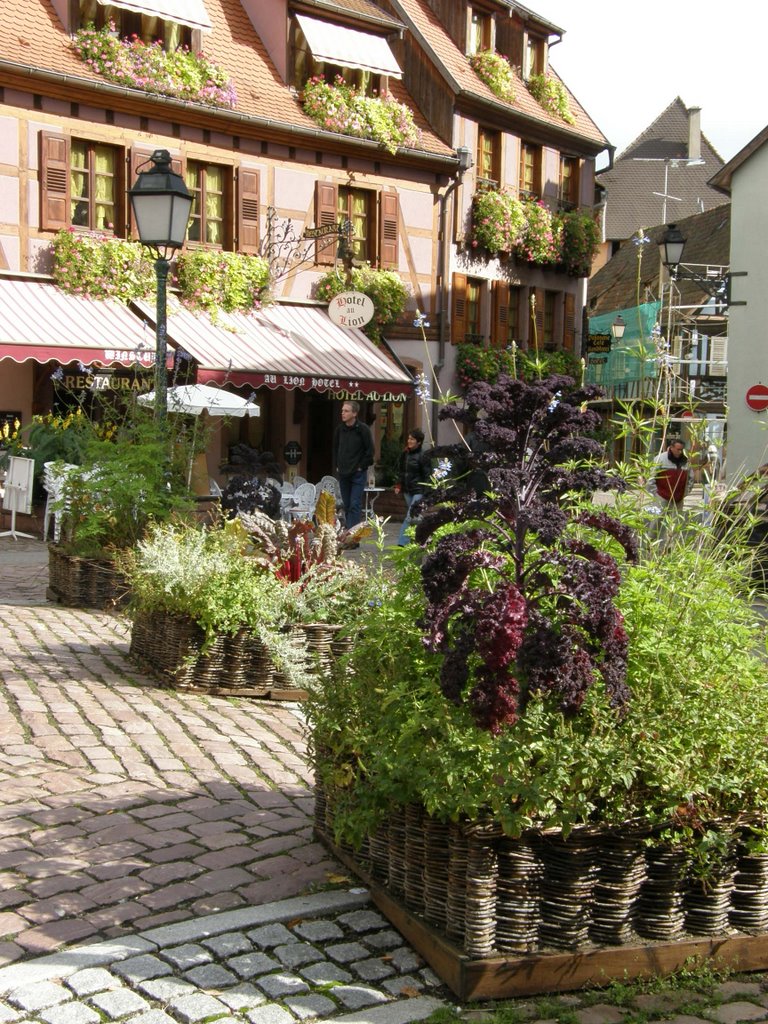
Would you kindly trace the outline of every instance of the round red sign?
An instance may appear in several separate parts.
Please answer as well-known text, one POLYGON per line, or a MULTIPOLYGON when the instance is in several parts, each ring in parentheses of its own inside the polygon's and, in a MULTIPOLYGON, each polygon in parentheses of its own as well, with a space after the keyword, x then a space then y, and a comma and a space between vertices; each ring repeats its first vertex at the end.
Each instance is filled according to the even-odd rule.
POLYGON ((768 407, 768 385, 760 383, 752 386, 747 390, 745 397, 747 406, 754 411, 765 411, 768 407))

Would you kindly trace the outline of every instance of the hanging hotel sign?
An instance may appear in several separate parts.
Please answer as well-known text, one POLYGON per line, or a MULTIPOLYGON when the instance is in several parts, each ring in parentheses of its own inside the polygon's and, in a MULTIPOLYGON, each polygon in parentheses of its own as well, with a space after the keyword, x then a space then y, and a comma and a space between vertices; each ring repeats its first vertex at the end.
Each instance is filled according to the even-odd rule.
POLYGON ((612 337, 610 333, 590 333, 588 336, 587 353, 609 353, 611 350, 612 337))
POLYGON ((352 291, 346 291, 340 293, 331 299, 328 308, 328 314, 331 320, 335 325, 346 328, 361 328, 371 321, 375 312, 374 304, 371 298, 362 292, 352 291))

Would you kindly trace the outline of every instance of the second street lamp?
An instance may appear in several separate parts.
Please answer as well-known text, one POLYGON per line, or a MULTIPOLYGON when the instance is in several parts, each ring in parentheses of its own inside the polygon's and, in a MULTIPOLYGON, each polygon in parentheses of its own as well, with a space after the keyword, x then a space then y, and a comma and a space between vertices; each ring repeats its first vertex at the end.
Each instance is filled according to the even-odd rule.
POLYGON ((181 176, 172 170, 170 153, 166 150, 157 150, 149 156, 150 169, 139 172, 135 183, 129 192, 140 243, 152 251, 155 258, 156 286, 156 351, 155 374, 155 418, 160 421, 165 419, 167 411, 167 284, 170 257, 184 245, 193 198, 181 176))
POLYGON ((747 276, 747 272, 711 272, 700 274, 680 266, 686 241, 676 224, 668 224, 659 246, 662 254, 662 262, 669 271, 672 279, 694 282, 720 306, 726 309, 730 306, 746 305, 746 301, 734 301, 731 297, 731 283, 733 278, 747 276))

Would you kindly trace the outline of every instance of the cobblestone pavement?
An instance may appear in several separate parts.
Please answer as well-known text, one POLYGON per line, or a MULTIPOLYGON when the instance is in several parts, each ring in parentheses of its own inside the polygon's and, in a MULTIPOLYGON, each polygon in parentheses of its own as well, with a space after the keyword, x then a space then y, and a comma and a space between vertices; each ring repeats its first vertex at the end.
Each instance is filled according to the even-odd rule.
MULTIPOLYGON (((312 837, 312 794, 300 705, 205 697, 160 689, 128 660, 128 624, 120 618, 47 604, 47 552, 42 542, 0 537, 0 915, 0 1024, 208 1024, 285 1024, 312 1019, 364 1024, 409 1024, 455 1002, 424 962, 373 907, 367 894, 312 837)), ((768 997, 761 977, 717 985, 714 1003, 700 1007, 686 995, 641 993, 621 1005, 594 992, 515 1001, 515 1021, 550 1021, 565 1013, 565 1024, 605 1024, 667 1018, 678 1024, 725 1024, 768 1019, 768 997)))

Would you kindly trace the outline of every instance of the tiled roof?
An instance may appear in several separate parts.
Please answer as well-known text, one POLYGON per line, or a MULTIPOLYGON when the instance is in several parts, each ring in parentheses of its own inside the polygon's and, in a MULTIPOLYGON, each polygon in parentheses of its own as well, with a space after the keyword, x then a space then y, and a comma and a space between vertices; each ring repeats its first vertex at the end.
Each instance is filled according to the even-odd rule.
MULTIPOLYGON (((658 225, 645 231, 651 242, 639 247, 631 241, 625 242, 614 256, 588 281, 588 307, 590 316, 636 306, 638 293, 638 247, 641 251, 639 290, 641 303, 658 297, 658 283, 661 264, 659 246, 667 225, 658 225)), ((727 267, 730 261, 730 203, 726 203, 703 213, 682 219, 676 222, 686 242, 682 263, 727 267)), ((678 281, 682 305, 696 305, 705 301, 705 296, 694 282, 678 281)))
POLYGON ((758 150, 768 141, 768 127, 766 127, 751 140, 726 164, 715 174, 711 182, 713 187, 730 194, 732 179, 733 174, 758 150))
POLYGON ((665 184, 668 198, 666 205, 667 221, 676 221, 722 204, 728 199, 707 183, 723 164, 722 159, 702 133, 701 138, 701 163, 688 163, 689 111, 678 96, 661 115, 616 158, 613 168, 600 173, 598 181, 607 191, 606 218, 606 238, 613 240, 628 239, 637 229, 663 220, 665 184))
MULTIPOLYGON (((278 127, 299 128, 318 134, 318 126, 304 114, 300 104, 281 78, 239 0, 206 0, 206 7, 213 26, 212 31, 204 35, 204 51, 210 59, 228 71, 234 82, 238 99, 236 113, 268 121, 278 127)), ((0 35, 0 60, 85 81, 104 83, 102 79, 77 57, 50 0, 4 0, 0 17, 5 30, 0 35)), ((400 83, 393 84, 392 93, 411 108, 422 134, 419 149, 442 157, 451 155, 452 149, 436 136, 400 83)), ((360 4, 364 0, 348 0, 360 4)), ((349 139, 351 147, 357 140, 349 139)))
POLYGON ((496 108, 507 107, 511 115, 519 114, 602 146, 608 145, 607 140, 573 95, 568 91, 569 106, 575 119, 574 125, 568 125, 560 118, 548 112, 532 97, 519 75, 515 71, 515 104, 507 104, 500 100, 473 71, 466 56, 451 38, 425 0, 390 0, 392 6, 411 29, 437 65, 442 67, 444 76, 454 91, 491 104, 496 108))
POLYGON ((378 23, 395 29, 399 28, 401 23, 392 17, 370 0, 300 0, 302 6, 315 8, 318 13, 323 12, 330 16, 337 15, 347 15, 373 23, 378 23))

